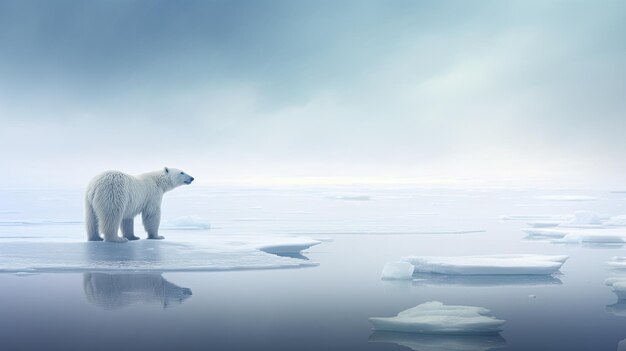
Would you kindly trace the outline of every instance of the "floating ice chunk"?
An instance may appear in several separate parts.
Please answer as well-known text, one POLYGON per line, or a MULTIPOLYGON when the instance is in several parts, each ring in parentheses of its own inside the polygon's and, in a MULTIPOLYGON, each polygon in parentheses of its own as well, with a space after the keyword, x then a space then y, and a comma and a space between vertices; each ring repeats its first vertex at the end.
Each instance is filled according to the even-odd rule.
POLYGON ((504 215, 500 216, 500 220, 523 220, 534 221, 532 220, 558 221, 559 223, 570 220, 573 217, 566 215, 504 215))
POLYGON ((586 231, 582 231, 572 232, 568 234, 561 238, 551 240, 552 243, 565 243, 582 244, 586 243, 595 244, 622 244, 626 243, 626 233, 618 233, 620 234, 611 233, 602 230, 598 231, 586 231))
POLYGON ((626 215, 617 215, 619 216, 614 216, 604 222, 604 225, 609 226, 626 226, 626 215))
POLYGON ((406 257, 402 260, 412 263, 416 272, 460 275, 504 275, 519 274, 523 275, 544 274, 552 274, 558 271, 568 257, 564 255, 517 255, 496 255, 474 256, 442 257, 416 256, 406 257))
POLYGON ((196 216, 185 216, 165 221, 160 228, 167 229, 172 229, 195 230, 203 230, 210 229, 211 225, 208 219, 202 217, 196 216))
POLYGON ((382 279, 386 279, 393 280, 393 279, 408 280, 412 279, 412 274, 413 276, 414 269, 413 265, 408 262, 390 262, 386 263, 383 269, 381 277, 382 279))
POLYGON ((557 201, 590 201, 595 200, 598 198, 592 196, 580 195, 546 195, 542 196, 538 196, 537 198, 542 200, 557 201))
POLYGON ((506 322, 487 315, 491 312, 485 308, 469 306, 449 306, 437 301, 431 301, 401 312, 395 317, 374 317, 369 319, 376 330, 425 334, 482 334, 497 333, 501 331, 501 326, 506 322))
POLYGON ((277 254, 298 253, 311 247, 317 245, 321 243, 321 241, 311 239, 307 238, 293 237, 283 237, 279 242, 263 243, 256 245, 257 249, 268 253, 277 254))
POLYGON ((611 289, 616 295, 620 300, 626 299, 626 277, 613 277, 605 280, 605 284, 611 288, 611 289))
POLYGON ((616 316, 625 317, 626 315, 626 301, 624 300, 618 300, 618 302, 610 305, 605 306, 605 311, 612 314, 616 316))
POLYGON ((416 334, 402 333, 381 331, 377 331, 369 337, 369 342, 384 343, 393 343, 417 351, 486 351, 494 349, 500 349, 506 345, 506 341, 499 334, 479 335, 436 335, 416 334))
POLYGON ((621 269, 626 268, 626 257, 616 256, 617 257, 613 257, 609 263, 608 261, 608 265, 614 268, 618 268, 621 269))
POLYGON ((564 222, 562 221, 558 221, 554 220, 552 221, 535 221, 527 222, 528 225, 535 228, 543 228, 554 227, 558 226, 564 222))
POLYGON ((565 224, 574 225, 587 225, 602 224, 602 223, 598 214, 590 211, 576 211, 574 214, 574 218, 565 224))

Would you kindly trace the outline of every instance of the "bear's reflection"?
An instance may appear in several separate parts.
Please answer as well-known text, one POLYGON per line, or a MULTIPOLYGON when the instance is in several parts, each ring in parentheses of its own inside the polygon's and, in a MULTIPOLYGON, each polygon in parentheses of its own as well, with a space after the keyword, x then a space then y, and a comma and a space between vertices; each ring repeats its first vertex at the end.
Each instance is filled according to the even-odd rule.
POLYGON ((181 287, 171 283, 165 279, 159 273, 139 273, 135 274, 121 273, 116 274, 100 273, 85 273, 83 279, 84 292, 87 299, 90 303, 105 309, 116 309, 140 302, 152 304, 157 304, 165 308, 174 305, 180 304, 192 295, 191 289, 181 287))

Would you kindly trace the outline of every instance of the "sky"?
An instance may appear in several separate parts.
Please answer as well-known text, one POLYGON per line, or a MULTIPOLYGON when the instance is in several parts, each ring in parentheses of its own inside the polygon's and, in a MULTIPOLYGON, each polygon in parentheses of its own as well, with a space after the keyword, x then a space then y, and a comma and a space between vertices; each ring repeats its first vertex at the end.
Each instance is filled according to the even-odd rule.
POLYGON ((220 182, 425 183, 543 184, 626 187, 626 137, 626 1, 277 1, 271 0, 185 1, 92 1, 0 0, 0 157, 6 165, 0 175, 0 185, 83 185, 95 174, 112 168, 136 174, 167 166, 180 168, 193 175, 202 185, 220 182))

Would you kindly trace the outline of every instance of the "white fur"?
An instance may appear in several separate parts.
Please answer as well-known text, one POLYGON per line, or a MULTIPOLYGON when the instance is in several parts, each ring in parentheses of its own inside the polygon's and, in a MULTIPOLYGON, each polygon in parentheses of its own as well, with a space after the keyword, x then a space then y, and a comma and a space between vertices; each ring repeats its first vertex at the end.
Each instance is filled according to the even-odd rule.
POLYGON ((101 241, 100 233, 104 234, 104 241, 117 242, 140 239, 134 235, 133 218, 141 212, 143 224, 149 239, 164 239, 158 235, 161 213, 161 201, 164 193, 184 184, 190 184, 194 178, 187 174, 177 169, 166 167, 160 171, 145 173, 135 177, 118 171, 107 171, 93 178, 87 189, 85 199, 85 222, 89 241, 101 241), (118 237, 118 227, 122 230, 123 237, 118 237))

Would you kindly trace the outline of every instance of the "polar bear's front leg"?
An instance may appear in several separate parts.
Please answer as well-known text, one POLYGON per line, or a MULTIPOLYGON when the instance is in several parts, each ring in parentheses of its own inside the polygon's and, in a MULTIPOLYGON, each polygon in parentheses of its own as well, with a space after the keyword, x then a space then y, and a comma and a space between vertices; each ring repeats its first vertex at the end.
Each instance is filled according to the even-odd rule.
POLYGON ((133 218, 129 218, 127 219, 123 219, 122 222, 121 227, 123 235, 123 236, 129 240, 137 240, 140 238, 134 235, 134 220, 133 218))
POLYGON ((158 231, 160 223, 160 209, 153 209, 150 211, 146 211, 142 212, 142 219, 143 225, 148 235, 148 239, 164 239, 164 237, 158 235, 158 231))

